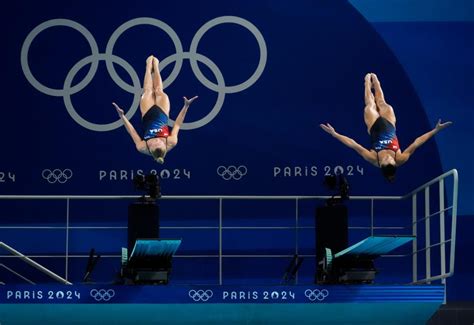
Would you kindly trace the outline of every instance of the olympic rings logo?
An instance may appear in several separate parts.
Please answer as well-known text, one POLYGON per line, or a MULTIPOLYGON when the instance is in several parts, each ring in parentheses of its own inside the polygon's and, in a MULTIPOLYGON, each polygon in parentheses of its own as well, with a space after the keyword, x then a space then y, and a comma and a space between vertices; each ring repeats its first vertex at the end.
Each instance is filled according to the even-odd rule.
POLYGON ((115 291, 112 289, 107 289, 109 290, 102 289, 98 290, 96 289, 92 289, 90 292, 90 296, 96 300, 97 302, 104 301, 108 301, 115 296, 115 291))
POLYGON ((57 182, 63 184, 72 177, 73 173, 71 169, 63 169, 65 170, 56 169, 52 170, 48 169, 44 169, 42 172, 42 178, 46 180, 51 184, 53 184, 57 182))
MULTIPOLYGON (((164 89, 170 85, 177 77, 182 67, 183 59, 188 59, 195 77, 206 87, 218 93, 217 100, 211 111, 201 119, 196 121, 183 123, 182 129, 195 129, 203 126, 212 121, 220 111, 224 103, 225 95, 240 92, 252 86, 260 77, 265 67, 267 59, 267 49, 265 41, 262 35, 255 25, 245 19, 234 16, 221 16, 207 22, 197 31, 192 40, 188 51, 183 51, 183 47, 177 34, 169 25, 162 21, 154 18, 142 17, 127 21, 115 30, 107 43, 105 53, 100 53, 96 41, 90 32, 82 25, 74 21, 66 19, 53 19, 42 23, 34 28, 27 36, 22 46, 21 53, 21 64, 24 75, 33 87, 46 95, 62 97, 66 108, 73 120, 85 128, 98 132, 110 131, 123 126, 120 118, 113 123, 103 124, 93 123, 85 119, 78 114, 72 103, 71 96, 83 90, 92 80, 97 72, 99 61, 105 61, 107 70, 113 81, 122 89, 134 95, 133 103, 125 115, 129 120, 137 110, 142 90, 139 77, 131 65, 120 57, 113 54, 115 44, 120 36, 130 28, 141 25, 150 25, 158 28, 165 32, 171 39, 177 52, 160 61, 160 70, 174 62, 173 70, 163 82, 164 89), (40 33, 49 28, 57 26, 62 26, 71 28, 79 32, 87 41, 91 50, 91 54, 77 62, 66 75, 62 89, 50 88, 38 81, 32 73, 28 61, 29 50, 33 41, 40 33), (237 24, 247 29, 257 39, 260 55, 257 67, 252 75, 245 81, 239 84, 227 86, 221 71, 213 61, 204 55, 197 53, 198 46, 201 39, 207 31, 216 26, 228 23, 237 24), (199 68, 198 62, 206 65, 215 76, 217 84, 206 78, 199 68), (71 85, 78 72, 89 63, 90 68, 83 80, 75 85, 71 85), (124 81, 116 72, 114 64, 118 64, 130 75, 131 85, 124 81)), ((174 121, 170 119, 170 126, 174 125, 174 121)))
POLYGON ((190 290, 188 294, 190 298, 194 300, 196 302, 200 301, 205 302, 209 300, 213 295, 213 294, 212 290, 190 290))
POLYGON ((311 301, 316 301, 314 300, 322 301, 329 295, 329 291, 326 289, 318 290, 320 289, 310 290, 312 289, 307 289, 305 292, 305 296, 311 301))
POLYGON ((235 180, 239 180, 243 178, 247 173, 247 167, 242 165, 237 167, 232 165, 228 167, 223 166, 219 166, 217 169, 217 174, 227 181, 232 179, 235 180))

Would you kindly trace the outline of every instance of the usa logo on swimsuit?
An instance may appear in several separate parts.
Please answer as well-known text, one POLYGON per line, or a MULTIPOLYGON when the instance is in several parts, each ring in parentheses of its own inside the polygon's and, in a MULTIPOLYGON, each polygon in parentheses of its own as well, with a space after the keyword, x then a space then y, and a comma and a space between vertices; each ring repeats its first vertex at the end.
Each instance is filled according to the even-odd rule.
MULTIPOLYGON (((204 117, 196 121, 183 123, 181 129, 194 129, 202 127, 212 121, 220 111, 224 103, 225 95, 240 92, 252 86, 261 76, 265 67, 267 59, 267 49, 265 41, 262 35, 255 25, 245 19, 234 16, 222 16, 211 20, 201 26, 192 39, 189 51, 183 51, 183 47, 177 34, 169 25, 162 21, 154 18, 142 17, 125 22, 114 31, 107 44, 105 53, 99 53, 98 45, 90 32, 82 25, 74 21, 66 19, 53 19, 42 23, 33 29, 27 36, 22 46, 21 53, 21 64, 24 75, 31 85, 39 91, 47 95, 62 97, 66 108, 68 112, 75 122, 87 129, 101 132, 114 130, 122 126, 121 120, 106 124, 93 123, 85 119, 78 114, 72 103, 71 96, 81 91, 92 81, 98 68, 99 61, 105 61, 107 70, 113 80, 120 88, 134 95, 134 100, 125 115, 129 119, 134 115, 138 107, 142 89, 138 75, 131 65, 120 57, 113 54, 113 50, 117 39, 127 30, 138 25, 149 25, 157 27, 166 33, 171 39, 177 52, 161 60, 160 67, 161 71, 174 61, 174 66, 171 73, 163 82, 164 89, 170 85, 177 77, 182 67, 183 59, 189 59, 194 76, 206 87, 218 93, 217 100, 211 111, 204 117), (70 27, 83 35, 89 44, 92 54, 77 62, 66 75, 62 89, 58 89, 47 87, 36 79, 30 68, 28 58, 31 44, 40 33, 49 28, 58 26, 70 27), (198 46, 201 39, 207 31, 216 26, 228 23, 236 24, 248 29, 256 39, 259 47, 260 55, 257 66, 253 74, 245 81, 237 85, 227 86, 221 71, 213 61, 204 55, 197 53, 198 46), (118 64, 129 74, 132 81, 132 86, 124 81, 116 72, 114 64, 118 64), (217 83, 210 81, 200 70, 198 62, 207 66, 214 75, 217 83), (72 84, 73 80, 79 71, 90 63, 89 70, 84 78, 74 86, 72 84)), ((173 127, 174 121, 170 119, 169 124, 173 127)))

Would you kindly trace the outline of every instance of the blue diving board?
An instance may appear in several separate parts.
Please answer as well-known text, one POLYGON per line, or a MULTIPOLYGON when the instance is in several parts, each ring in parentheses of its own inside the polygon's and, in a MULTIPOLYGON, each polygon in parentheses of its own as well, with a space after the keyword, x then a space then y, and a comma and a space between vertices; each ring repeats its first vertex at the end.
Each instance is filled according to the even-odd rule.
POLYGON ((137 239, 131 254, 129 258, 133 258, 149 256, 171 256, 175 254, 181 243, 182 239, 137 239))
POLYGON ((393 250, 415 239, 415 236, 411 236, 372 236, 365 239, 335 254, 333 258, 338 258, 344 256, 359 256, 363 255, 368 256, 377 256, 388 253, 393 250))

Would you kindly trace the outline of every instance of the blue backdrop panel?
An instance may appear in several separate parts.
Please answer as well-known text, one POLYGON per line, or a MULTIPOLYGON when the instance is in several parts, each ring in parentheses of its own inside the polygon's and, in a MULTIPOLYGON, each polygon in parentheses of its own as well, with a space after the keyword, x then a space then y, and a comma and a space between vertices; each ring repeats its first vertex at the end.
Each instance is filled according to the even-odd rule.
POLYGON ((399 139, 403 148, 432 126, 400 62, 373 27, 346 1, 304 3, 289 10, 286 2, 241 2, 237 5, 214 2, 202 11, 199 3, 187 3, 185 12, 179 14, 180 3, 128 4, 124 7, 94 3, 94 14, 90 14, 90 2, 81 2, 65 7, 51 1, 49 5, 12 3, 12 11, 26 13, 21 23, 12 21, 8 30, 16 30, 4 40, 7 51, 2 54, 8 62, 6 74, 12 76, 5 87, 4 107, 17 107, 21 97, 21 108, 4 110, 4 119, 19 122, 7 124, 0 135, 4 142, 3 170, 16 174, 15 182, 7 181, 0 189, 6 193, 122 193, 130 191, 132 176, 154 170, 162 175, 165 194, 222 194, 301 194, 323 192, 322 175, 337 172, 347 173, 354 191, 361 194, 372 194, 375 187, 380 194, 400 192, 440 173, 441 167, 435 141, 428 142, 414 159, 401 170, 397 184, 388 187, 378 171, 319 129, 318 123, 330 122, 342 133, 352 136, 365 146, 369 143, 363 119, 363 76, 370 71, 377 72, 382 80, 388 101, 394 106, 399 122, 399 139), (190 109, 180 137, 180 144, 168 157, 166 165, 158 166, 151 159, 136 152, 131 140, 119 121, 110 102, 115 101, 124 107, 139 131, 140 119, 137 109, 145 58, 154 53, 164 64, 163 76, 172 107, 171 118, 175 117, 182 104, 181 96, 198 94, 200 98, 190 109), (431 157, 429 167, 425 166, 423 156, 431 157), (174 55, 184 50, 182 62, 174 55), (423 167, 424 175, 412 177, 423 167))

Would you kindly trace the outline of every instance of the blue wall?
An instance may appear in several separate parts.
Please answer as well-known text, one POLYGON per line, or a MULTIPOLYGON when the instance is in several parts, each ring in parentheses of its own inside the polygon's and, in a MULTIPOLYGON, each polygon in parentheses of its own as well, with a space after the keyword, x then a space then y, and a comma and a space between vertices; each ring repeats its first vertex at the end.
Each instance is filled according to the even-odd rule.
MULTIPOLYGON (((0 194, 135 194, 130 181, 135 174, 155 170, 163 177, 163 193, 167 195, 205 194, 324 195, 323 176, 340 165, 348 177, 353 195, 395 195, 402 194, 449 169, 456 168, 460 171, 460 219, 474 215, 470 187, 474 180, 471 164, 473 129, 473 10, 469 0, 452 7, 444 1, 430 1, 433 10, 421 10, 407 1, 397 2, 400 10, 392 11, 393 2, 355 1, 300 1, 295 4, 287 1, 191 2, 125 2, 103 3, 84 1, 68 4, 58 1, 10 3, 1 14, 3 75, 0 82, 3 94, 0 171, 0 194), (140 116, 136 111, 145 58, 152 53, 166 64, 177 51, 169 34, 188 53, 200 27, 221 16, 236 16, 239 24, 221 23, 205 31, 195 49, 198 54, 184 54, 181 70, 171 63, 162 71, 171 101, 171 117, 175 118, 182 104, 182 96, 200 95, 188 114, 178 147, 170 153, 164 166, 157 165, 148 157, 138 154, 110 103, 114 100, 128 110, 133 124, 140 130, 140 116), (405 148, 418 136, 432 128, 439 117, 454 121, 454 125, 426 143, 400 171, 396 183, 388 185, 375 168, 319 129, 318 123, 329 122, 339 131, 367 146, 368 139, 363 121, 363 77, 370 70, 379 74, 388 101, 395 108, 400 145, 405 148), (106 47, 119 26, 140 17, 148 17, 168 31, 149 25, 135 26, 118 34, 111 56, 106 47), (227 180, 218 174, 219 166, 241 166, 242 178, 227 180), (90 64, 78 62, 92 54, 89 42, 96 45, 97 73, 89 75, 90 64), (66 19, 89 38, 71 27, 51 27, 33 35, 36 26, 55 25, 54 19, 66 19), (189 55, 200 62, 201 76, 191 69, 189 55), (114 61, 118 76, 109 73, 103 58, 114 61), (64 177, 55 178, 49 171, 65 172, 64 177), (466 148, 465 157, 459 158, 459 148, 466 148), (47 90, 39 84, 59 90, 47 90)), ((23 209, 2 202, 1 225, 63 224, 62 203, 23 209)), ((126 206, 122 205, 77 208, 71 222, 80 225, 124 225, 126 206)), ((126 233, 107 233, 70 234, 72 252, 85 254, 92 244, 84 244, 85 237, 110 254, 116 251, 126 233)), ((34 233, 16 233, 2 229, 0 240, 7 242, 23 238, 24 250, 34 253, 61 253, 64 234, 46 235, 52 242, 31 245, 34 233)), ((181 225, 215 224, 214 216, 189 208, 178 221, 181 225)), ((273 207, 269 216, 263 216, 265 209, 255 218, 271 226, 293 216, 291 209, 273 207)), ((208 242, 183 247, 185 252, 205 253, 216 248, 210 234, 208 242)), ((271 245, 273 253, 285 253, 294 239, 286 233, 286 240, 271 245)), ((367 208, 354 207, 351 212, 355 222, 367 215, 367 208)), ((236 225, 246 224, 249 213, 242 209, 235 218, 236 225)), ((467 237, 458 238, 459 255, 467 254, 467 237)), ((314 239, 309 232, 303 245, 309 252, 314 239)), ((312 222, 312 205, 303 213, 312 222)), ((269 274, 248 275, 257 281, 269 274)), ((307 265, 306 275, 310 279, 313 266, 307 265)), ((460 298, 465 300, 462 290, 453 288, 460 298)), ((168 235, 193 238, 182 232, 168 235)), ((81 260, 76 267, 78 277, 82 271, 81 260)), ((229 241, 239 242, 239 237, 228 236, 229 241)), ((164 220, 170 218, 174 210, 170 209, 164 220)), ((279 261, 282 269, 287 261, 279 261)))

